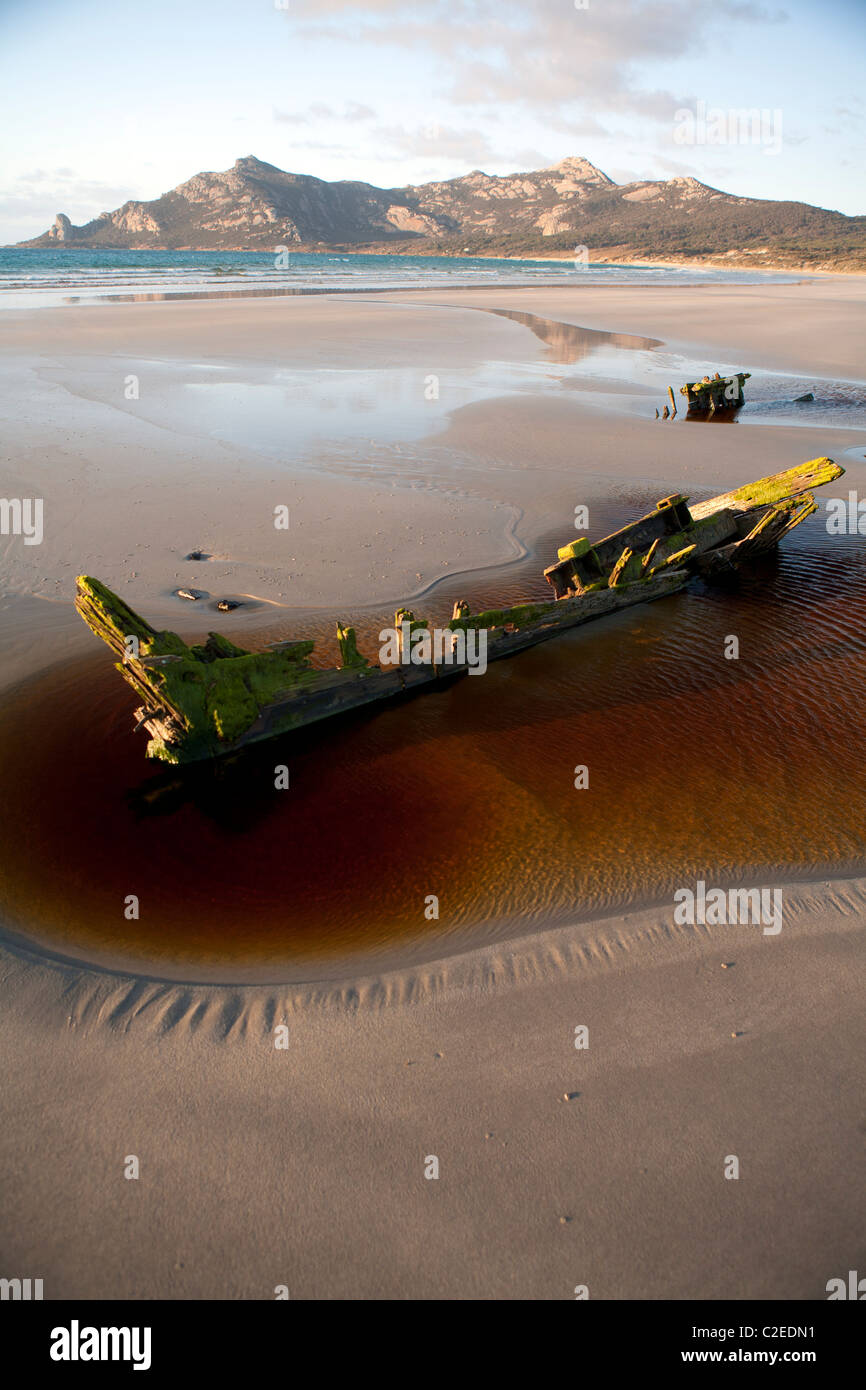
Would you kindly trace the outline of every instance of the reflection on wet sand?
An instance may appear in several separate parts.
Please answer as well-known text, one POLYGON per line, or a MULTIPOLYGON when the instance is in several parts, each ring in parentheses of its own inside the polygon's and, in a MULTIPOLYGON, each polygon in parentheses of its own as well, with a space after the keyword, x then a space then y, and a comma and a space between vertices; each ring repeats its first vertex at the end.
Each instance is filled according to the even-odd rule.
POLYGON ((499 309, 483 310, 510 319, 527 327, 546 344, 549 361, 564 365, 576 363, 605 348, 612 347, 635 351, 648 351, 662 346, 662 341, 657 339, 590 329, 521 311, 499 309))
MULTIPOLYGON (((354 287, 344 288, 308 286, 304 287, 247 287, 235 290, 175 290, 109 294, 64 296, 63 303, 68 304, 96 303, 100 302, 133 303, 159 302, 169 300, 201 300, 235 298, 285 297, 336 294, 348 294, 386 292, 378 287, 364 288, 354 287)), ((399 288, 388 286, 388 290, 399 288)))

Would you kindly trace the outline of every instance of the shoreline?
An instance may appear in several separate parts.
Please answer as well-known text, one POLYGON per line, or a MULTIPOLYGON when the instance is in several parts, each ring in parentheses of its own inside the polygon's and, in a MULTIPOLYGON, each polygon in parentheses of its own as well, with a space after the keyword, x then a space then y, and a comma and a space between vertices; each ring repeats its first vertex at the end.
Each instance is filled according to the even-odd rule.
MULTIPOLYGON (((866 913, 866 865, 845 873, 793 879, 782 873, 766 882, 783 893, 783 922, 778 937, 758 924, 674 924, 674 903, 633 903, 590 918, 531 927, 520 935, 501 936, 427 958, 300 979, 192 978, 140 972, 130 968, 66 956, 19 935, 6 922, 0 922, 0 958, 19 961, 21 968, 56 978, 62 984, 57 1004, 68 999, 69 987, 100 994, 99 1015, 105 1017, 105 991, 128 992, 138 997, 149 986, 172 1013, 172 1027, 193 1015, 203 998, 215 1005, 245 997, 251 1006, 267 998, 278 999, 293 1013, 312 1007, 330 1012, 357 1014, 361 1009, 377 1011, 392 1005, 433 1007, 444 998, 454 1003, 480 986, 487 992, 524 988, 551 969, 568 973, 584 971, 641 972, 646 964, 637 954, 644 948, 680 961, 727 951, 770 950, 790 940, 802 940, 821 930, 816 923, 836 915, 840 931, 858 933, 858 919, 866 913), (180 992, 186 995, 187 1014, 176 1016, 170 1005, 180 992), (575 927, 593 927, 589 937, 575 938, 575 927)), ((129 1022, 153 1022, 144 1009, 129 1022)))
MULTIPOLYGON (((736 261, 721 253, 711 259, 685 255, 679 258, 648 259, 643 255, 626 254, 619 257, 590 257, 589 264, 595 266, 653 269, 736 271, 750 270, 755 273, 804 275, 859 276, 866 274, 866 268, 816 266, 798 263, 790 264, 738 252, 736 261)), ((421 248, 394 250, 385 245, 355 251, 344 248, 292 247, 292 253, 314 256, 349 258, 356 260, 385 257, 454 260, 489 260, 507 263, 556 264, 573 263, 574 251, 564 251, 559 254, 512 255, 481 251, 464 254, 421 248)), ((131 253, 152 252, 169 255, 174 253, 263 255, 272 256, 272 250, 239 246, 215 248, 203 247, 98 247, 69 245, 38 247, 16 244, 0 246, 0 251, 28 250, 62 255, 66 251, 131 253)))
MULTIPOLYGON (((163 999, 197 991, 191 1010, 205 997, 216 1002, 248 995, 251 1003, 271 995, 293 1000, 293 1010, 312 1004, 337 1009, 379 1007, 389 1000, 435 1006, 441 990, 449 998, 473 989, 484 976, 489 987, 512 988, 526 981, 521 970, 502 972, 502 961, 556 959, 561 967, 580 969, 589 962, 623 970, 643 968, 624 941, 661 941, 685 955, 695 950, 718 951, 726 939, 734 939, 739 949, 758 947, 764 938, 761 924, 676 926, 673 922, 674 901, 650 900, 607 907, 587 915, 526 926, 489 934, 481 941, 448 941, 443 952, 419 956, 397 945, 393 959, 348 961, 337 971, 292 978, 290 965, 284 978, 255 975, 260 966, 222 978, 201 973, 161 974, 157 969, 70 955, 18 932, 10 922, 0 920, 0 955, 19 960, 23 966, 62 975, 65 985, 89 989, 101 980, 117 990, 153 987, 163 999), (429 979, 430 989, 419 990, 418 979, 429 979)), ((866 863, 825 867, 801 877, 792 877, 787 866, 759 876, 764 888, 780 890, 785 912, 793 905, 798 932, 811 933, 820 914, 838 913, 842 918, 866 916, 866 863)), ((722 874, 706 885, 707 892, 717 888, 727 893, 743 884, 722 874)), ((790 919, 781 926, 786 940, 793 935, 790 919)), ((479 937, 477 925, 467 935, 479 937)))

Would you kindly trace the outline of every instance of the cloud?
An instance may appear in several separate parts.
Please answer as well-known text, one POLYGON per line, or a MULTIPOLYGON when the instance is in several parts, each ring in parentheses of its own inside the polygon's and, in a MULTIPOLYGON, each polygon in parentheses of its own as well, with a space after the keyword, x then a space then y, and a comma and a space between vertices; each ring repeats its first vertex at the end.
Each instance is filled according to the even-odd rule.
MULTIPOLYGON (((431 119, 414 125, 384 123, 368 128, 365 139, 367 156, 374 155, 377 162, 389 164, 421 160, 433 179, 453 176, 442 172, 446 168, 461 173, 472 167, 493 167, 509 171, 519 168, 534 168, 552 162, 549 155, 533 148, 511 147, 511 136, 520 134, 512 129, 503 133, 509 144, 509 153, 502 153, 479 127, 465 128, 431 119)), ((371 119, 375 114, 370 107, 349 101, 340 111, 323 103, 314 103, 302 112, 274 112, 274 118, 284 123, 308 129, 325 120, 349 121, 353 124, 371 119)), ((349 150, 335 143, 302 138, 295 142, 294 148, 299 149, 358 154, 357 143, 349 150)))
MULTIPOLYGON (((701 174, 696 166, 666 157, 655 153, 652 157, 652 163, 661 174, 671 177, 692 177, 701 178, 701 174)), ((646 182, 650 177, 647 171, 647 160, 645 152, 641 152, 637 157, 639 161, 637 168, 627 168, 613 165, 608 172, 617 183, 646 182)), ((635 150, 630 150, 629 154, 635 158, 635 150)))
POLYGON ((75 171, 66 168, 51 170, 38 169, 24 172, 14 179, 6 196, 22 205, 28 202, 51 200, 57 210, 62 210, 61 204, 75 207, 92 206, 96 210, 89 215, 94 217, 98 211, 115 208, 121 203, 137 196, 128 187, 80 177, 75 171))
POLYGON ((320 102, 311 104, 304 112, 286 112, 274 108, 273 117, 276 122, 298 125, 308 125, 323 121, 347 121, 353 123, 375 119, 376 113, 370 106, 354 101, 347 101, 341 110, 320 102))
POLYGON ((478 129, 463 130, 432 123, 412 129, 394 125, 378 127, 372 132, 380 148, 384 146, 398 157, 446 158, 466 164, 476 164, 486 161, 496 161, 498 157, 488 137, 478 129))
POLYGON ((577 139, 602 137, 607 138, 614 133, 609 125, 603 124, 594 114, 582 117, 566 118, 551 116, 544 121, 546 129, 577 139))
POLYGON ((25 171, 12 180, 0 199, 0 211, 10 240, 23 240, 40 234, 52 224, 57 213, 65 212, 77 226, 88 222, 104 211, 113 209, 138 195, 130 187, 81 178, 74 170, 64 167, 51 170, 39 168, 25 171))
POLYGON ((785 22, 786 16, 749 0, 733 0, 721 6, 714 0, 593 0, 585 10, 566 0, 476 0, 429 0, 421 12, 408 0, 293 0, 292 21, 308 34, 335 42, 350 35, 354 48, 367 44, 425 53, 440 64, 444 96, 460 107, 496 102, 529 110, 544 119, 570 106, 589 120, 611 112, 665 123, 686 100, 685 94, 644 88, 641 72, 653 60, 669 61, 688 54, 701 54, 716 34, 726 41, 734 27, 785 22))
MULTIPOLYGON (((335 156, 344 156, 356 161, 363 158, 380 166, 399 165, 404 174, 403 182, 414 184, 430 181, 441 181, 463 175, 471 168, 480 168, 493 173, 512 173, 517 170, 530 170, 551 165, 555 160, 549 151, 518 144, 519 132, 506 129, 502 134, 508 151, 504 153, 481 129, 457 127, 436 122, 428 122, 420 125, 382 124, 369 128, 360 146, 356 140, 350 147, 334 141, 319 141, 305 136, 293 141, 293 151, 319 151, 335 156)), ((374 182, 384 182, 384 170, 382 177, 374 182)))

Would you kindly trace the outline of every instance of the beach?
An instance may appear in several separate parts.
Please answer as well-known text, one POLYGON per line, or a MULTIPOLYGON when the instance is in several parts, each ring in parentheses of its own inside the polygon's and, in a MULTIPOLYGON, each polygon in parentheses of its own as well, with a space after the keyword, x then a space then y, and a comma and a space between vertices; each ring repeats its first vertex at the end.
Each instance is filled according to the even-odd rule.
MULTIPOLYGON (((95 574, 156 626, 199 640, 214 627, 256 650, 265 642, 354 621, 372 646, 384 616, 409 603, 418 614, 448 615, 457 596, 475 607, 543 592, 543 571, 585 505, 600 536, 678 490, 697 500, 826 454, 845 466, 840 495, 866 488, 866 430, 858 424, 866 282, 838 275, 791 283, 460 288, 5 311, 3 495, 44 498, 44 539, 28 547, 20 536, 0 539, 3 706, 36 702, 55 683, 50 759, 38 771, 42 798, 61 800, 79 878, 50 858, 26 871, 7 861, 1 946, 3 1086, 0 1162, 9 1213, 3 1265, 44 1279, 46 1298, 825 1298, 825 1283, 863 1265, 862 780, 856 740, 861 712, 845 684, 862 663, 862 613, 819 595, 784 635, 792 665, 774 657, 760 695, 766 732, 749 704, 749 732, 738 769, 753 842, 739 867, 784 892, 784 926, 675 924, 667 870, 655 872, 678 810, 653 771, 658 750, 687 770, 680 819, 700 821, 704 744, 690 742, 689 714, 702 702, 701 739, 728 708, 747 709, 722 660, 701 688, 680 685, 673 657, 643 714, 638 681, 627 680, 620 725, 599 695, 599 764, 630 759, 629 730, 653 755, 643 760, 623 806, 605 800, 603 777, 591 811, 531 775, 557 738, 564 786, 576 752, 568 705, 533 728, 533 693, 544 685, 542 654, 503 664, 496 756, 484 742, 483 692, 426 725, 414 706, 377 716, 371 760, 351 771, 369 798, 315 811, 322 874, 347 879, 345 896, 321 898, 321 933, 337 935, 354 890, 365 922, 321 961, 313 949, 283 963, 273 935, 259 955, 222 952, 234 913, 241 938, 265 898, 291 904, 302 874, 289 837, 271 883, 221 915, 218 880, 185 913, 199 924, 184 947, 87 934, 100 823, 66 803, 84 790, 87 740, 124 739, 117 796, 132 780, 132 757, 144 770, 144 737, 131 735, 132 701, 72 606, 75 575, 95 574), (655 419, 688 368, 748 370, 766 407, 729 428, 655 419), (593 874, 569 918, 569 892, 520 898, 521 841, 565 845, 558 876, 592 838, 593 874), (417 886, 419 925, 411 934, 373 929, 406 909, 387 880, 417 886), (367 874, 347 850, 345 814, 369 817, 367 874), (404 838, 370 807, 405 789, 404 838), (441 891, 444 920, 425 934, 422 900, 441 891), (800 415, 789 404, 807 389, 835 404, 800 415), (620 827, 621 892, 612 842, 593 821, 620 827), (92 672, 103 682, 91 712, 85 695, 92 672), (173 591, 194 585, 208 594, 195 605, 173 591), (666 836, 655 841, 644 828, 657 814, 666 836), (275 508, 289 507, 288 531, 274 527, 275 508), (206 949, 210 911, 221 942, 206 949), (135 1181, 123 1177, 129 1155, 140 1161, 135 1181), (588 1047, 575 1047, 575 1028, 588 1028, 588 1047)), ((612 691, 625 644, 662 643, 662 603, 593 644, 583 637, 579 713, 591 715, 593 690, 612 691)), ((712 870, 731 882, 739 844, 735 795, 697 857, 684 830, 675 872, 712 870)), ((683 633, 729 630, 721 599, 673 610, 683 633)), ((219 825, 213 862, 253 853, 257 824, 219 825)), ((820 513, 791 590, 810 583, 827 542, 820 513)), ((741 600, 743 630, 765 640, 759 597, 741 600)), ((345 734, 324 779, 351 763, 352 736, 345 734)), ((857 537, 846 537, 845 584, 860 570, 857 537)), ((733 719, 710 748, 715 759, 739 732, 733 719)), ((13 734, 0 745, 0 763, 14 764, 13 734)))

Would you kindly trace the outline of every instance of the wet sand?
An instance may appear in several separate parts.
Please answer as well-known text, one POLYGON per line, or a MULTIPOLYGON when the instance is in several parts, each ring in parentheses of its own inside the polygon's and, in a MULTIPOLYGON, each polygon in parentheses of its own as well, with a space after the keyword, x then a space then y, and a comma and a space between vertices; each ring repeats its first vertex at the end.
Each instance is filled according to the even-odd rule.
POLYGON ((165 986, 52 967, 3 954, 4 1123, 0 1138, 7 1219, 3 1254, 7 1267, 41 1271, 47 1297, 271 1298, 279 1283, 295 1298, 572 1298, 575 1285, 587 1284, 591 1298, 822 1299, 828 1279, 862 1265, 864 1023, 861 883, 796 891, 779 938, 758 937, 751 926, 676 933, 662 914, 612 920, 578 951, 568 930, 397 975, 302 991, 165 986), (140 1159, 139 1181, 123 1180, 125 1158, 140 1159), (729 1154, 741 1161, 738 1181, 722 1176, 729 1154), (274 1028, 288 1025, 288 1050, 274 1049, 274 1028), (578 1024, 589 1028, 588 1050, 573 1049, 578 1024), (439 1180, 423 1177, 429 1155, 439 1158, 439 1180))
MULTIPOLYGON (((597 748, 645 750, 634 785, 599 778, 589 812, 533 777, 533 737, 521 736, 508 763, 509 709, 524 684, 527 711, 544 663, 536 652, 503 666, 502 717, 488 728, 461 705, 425 725, 418 759, 410 758, 414 705, 378 721, 359 782, 356 815, 365 815, 363 777, 396 738, 390 773, 375 772, 383 808, 403 796, 402 826, 371 817, 366 849, 380 867, 342 886, 361 895, 368 934, 386 928, 394 894, 414 882, 422 903, 438 846, 462 842, 448 883, 460 898, 474 862, 492 870, 484 930, 469 920, 439 949, 366 959, 344 938, 326 968, 300 970, 271 953, 260 985, 177 983, 219 977, 231 952, 205 931, 220 914, 218 881, 184 909, 206 928, 156 984, 158 949, 135 958, 120 911, 113 969, 110 922, 94 940, 42 940, 56 954, 101 960, 102 969, 51 958, 27 945, 21 883, 6 865, 1 1030, 5 1063, 2 1165, 8 1212, 2 1262, 44 1278, 46 1297, 269 1297, 280 1282, 296 1297, 569 1297, 580 1282, 596 1297, 823 1297, 826 1280, 861 1263, 863 1086, 862 702, 856 697, 863 618, 857 538, 848 538, 837 608, 804 607, 811 645, 781 631, 779 650, 730 687, 731 736, 740 717, 753 741, 733 750, 744 784, 743 836, 725 847, 716 822, 703 838, 720 846, 708 869, 751 869, 785 888, 785 926, 777 939, 753 927, 675 928, 671 907, 639 905, 642 855, 651 880, 675 821, 662 815, 659 839, 643 832, 659 818, 653 756, 699 757, 720 708, 698 682, 664 694, 665 661, 633 666, 634 692, 618 714, 602 699, 594 716, 583 692, 606 684, 603 632, 574 658, 582 703, 535 729, 541 754, 560 743, 564 774, 580 760, 568 740, 576 727, 597 748), (626 898, 611 868, 601 914, 567 913, 568 858, 584 869, 580 816, 615 825, 612 786, 625 795, 626 898), (493 920, 499 869, 503 904, 513 907, 522 823, 528 840, 564 847, 549 863, 550 900, 521 901, 504 934, 493 920), (805 698, 783 685, 786 641, 802 684, 805 698), (127 1153, 142 1158, 139 1183, 122 1178, 127 1153), (649 671, 659 682, 657 702, 636 695, 649 671), (589 1051, 573 1049, 575 1025, 590 1027, 589 1051), (728 1154, 740 1156, 742 1179, 723 1179, 728 1154), (289 1050, 274 1049, 274 1027, 289 1023, 289 1050), (439 1181, 423 1178, 428 1154, 440 1157, 439 1181), (762 709, 770 736, 760 765, 762 709)), ((221 616, 219 631, 250 643, 413 601, 419 613, 451 603, 459 571, 480 602, 534 581, 583 503, 598 535, 674 489, 702 497, 822 453, 841 459, 862 495, 866 434, 836 426, 670 427, 602 408, 559 375, 561 344, 480 305, 663 343, 659 351, 726 353, 747 367, 859 380, 863 282, 823 278, 816 285, 582 290, 411 295, 79 308, 14 316, 20 367, 3 357, 12 456, 4 462, 4 494, 45 496, 46 540, 37 548, 4 538, 0 558, 5 713, 37 672, 54 671, 56 691, 100 652, 69 606, 75 572, 97 573, 149 618, 193 636, 217 622, 170 596, 178 584, 253 596, 259 606, 221 616), (273 532, 273 505, 293 506, 289 537, 273 532), (138 376, 138 400, 123 396, 128 374, 138 376), (216 558, 183 564, 193 545, 216 558), (205 377, 226 382, 218 407, 205 377), (311 362, 335 376, 306 382, 311 362)), ((69 814, 66 855, 44 841, 33 916, 65 893, 72 918, 106 885, 92 875, 94 822, 69 814)), ((28 788, 25 827, 58 829, 89 766, 55 710, 42 816, 28 788)), ((128 786, 144 744, 126 731, 127 701, 104 679, 93 713, 107 757, 116 733, 128 786)), ((793 593, 821 563, 842 564, 815 517, 782 563, 793 593)), ((328 823, 325 796, 310 844, 330 835, 334 875, 345 872, 339 822, 328 823)), ((340 924, 325 852, 318 870, 323 928, 340 924)), ((635 645, 669 631, 656 604, 627 630, 635 645)), ((686 643, 692 669, 714 690, 732 674, 686 643)), ((240 937, 258 909, 254 883, 238 879, 236 912, 240 937)), ((298 887, 288 859, 272 865, 289 901, 298 887)), ((700 780, 689 779, 688 827, 701 813, 700 780)), ((214 828, 228 855, 238 851, 232 823, 214 828)), ((714 757, 725 756, 726 728, 715 728, 714 757)), ((568 657, 557 654, 558 681, 568 690, 568 657)), ((755 634, 768 630, 756 598, 755 634)))

